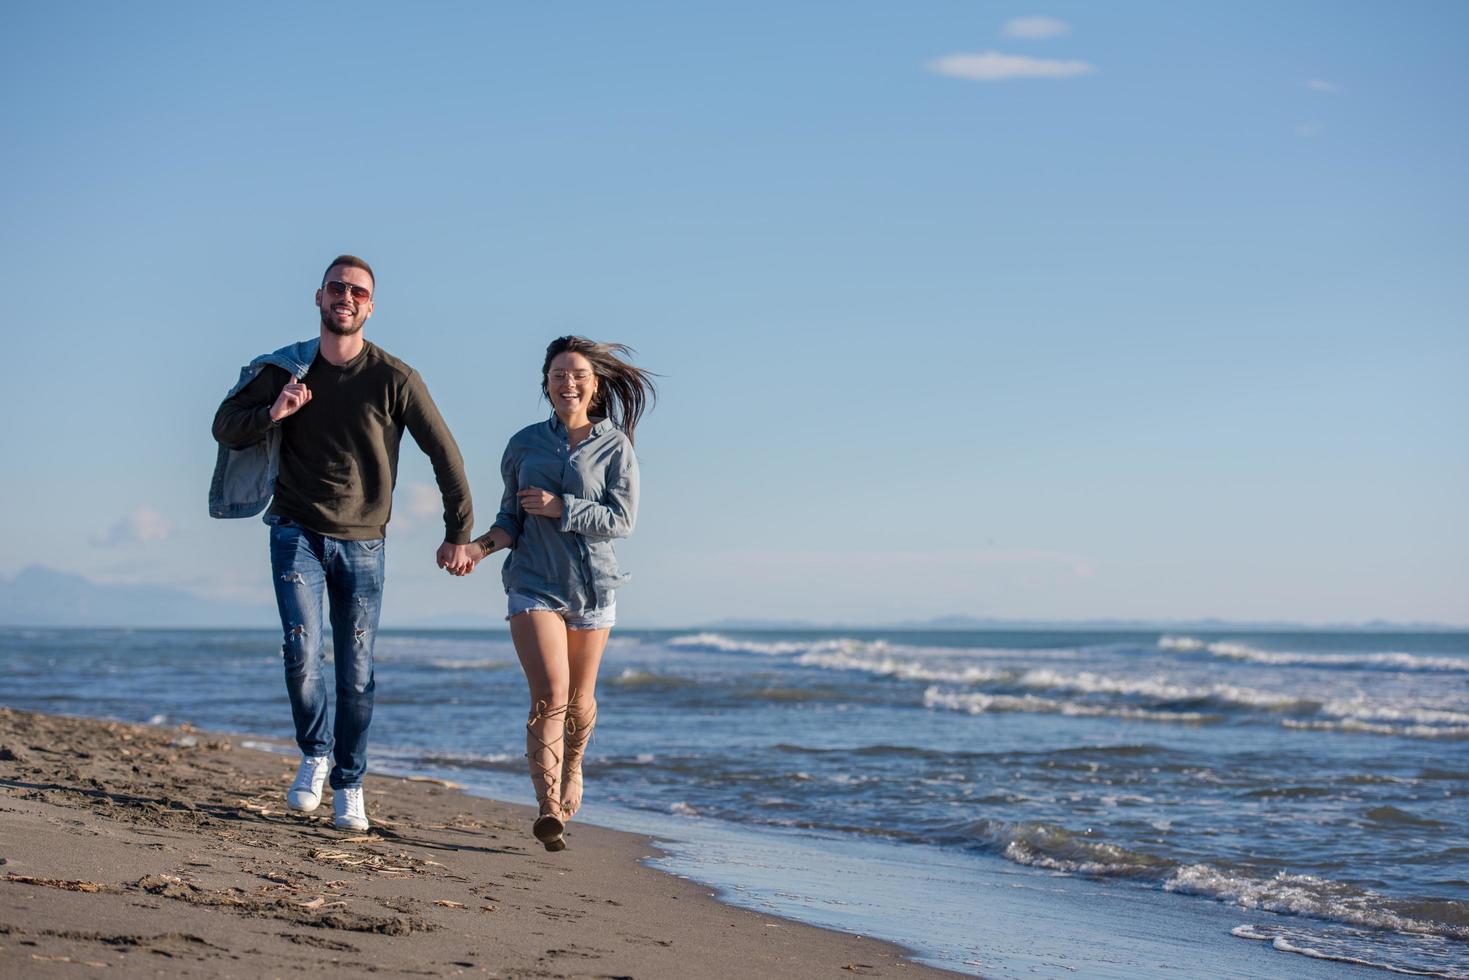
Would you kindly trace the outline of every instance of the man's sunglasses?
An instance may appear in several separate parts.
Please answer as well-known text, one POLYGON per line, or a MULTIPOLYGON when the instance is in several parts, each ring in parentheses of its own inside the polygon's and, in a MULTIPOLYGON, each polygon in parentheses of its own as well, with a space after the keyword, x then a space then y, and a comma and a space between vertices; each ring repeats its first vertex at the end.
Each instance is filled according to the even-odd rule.
POLYGON ((328 280, 322 285, 331 299, 342 299, 350 290, 353 300, 360 302, 365 302, 371 297, 371 291, 367 288, 356 284, 352 284, 337 280, 328 280))

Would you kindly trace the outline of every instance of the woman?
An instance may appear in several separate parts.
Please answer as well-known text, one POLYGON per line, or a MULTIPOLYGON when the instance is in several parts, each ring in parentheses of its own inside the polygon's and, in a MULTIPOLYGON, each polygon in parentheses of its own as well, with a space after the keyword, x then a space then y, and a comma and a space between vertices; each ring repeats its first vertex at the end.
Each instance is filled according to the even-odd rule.
POLYGON ((542 370, 541 390, 554 409, 551 419, 524 428, 510 439, 500 465, 505 486, 499 513, 490 531, 472 542, 473 560, 510 548, 503 569, 511 636, 529 685, 531 705, 526 743, 532 781, 540 810, 532 831, 549 852, 564 849, 564 827, 582 801, 582 763, 597 717, 595 689, 599 664, 615 619, 615 590, 629 579, 619 568, 611 541, 631 534, 637 510, 638 470, 632 444, 635 427, 656 393, 649 373, 622 360, 631 349, 568 335, 549 344, 542 370))

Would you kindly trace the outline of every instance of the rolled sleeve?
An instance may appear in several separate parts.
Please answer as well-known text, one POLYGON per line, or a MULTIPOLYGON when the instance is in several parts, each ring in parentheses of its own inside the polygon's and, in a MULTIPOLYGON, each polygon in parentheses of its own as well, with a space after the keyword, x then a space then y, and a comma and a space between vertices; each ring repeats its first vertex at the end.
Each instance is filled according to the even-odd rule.
POLYGON ((562 531, 580 534, 587 537, 608 539, 628 537, 632 533, 636 519, 639 485, 639 478, 636 459, 629 448, 618 454, 615 471, 609 468, 607 488, 601 500, 597 501, 581 499, 571 494, 562 494, 563 511, 559 526, 562 531))
POLYGON ((501 528, 509 534, 513 546, 520 538, 523 528, 523 520, 517 495, 518 491, 518 464, 513 442, 502 455, 501 468, 503 487, 500 509, 492 526, 501 528))

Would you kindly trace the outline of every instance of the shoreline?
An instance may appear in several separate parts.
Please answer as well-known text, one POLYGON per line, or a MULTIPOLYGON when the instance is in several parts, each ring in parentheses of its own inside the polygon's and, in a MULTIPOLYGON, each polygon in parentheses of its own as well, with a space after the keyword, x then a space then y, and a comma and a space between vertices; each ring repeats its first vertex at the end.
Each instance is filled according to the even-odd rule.
POLYGON ((958 977, 963 975, 917 963, 904 947, 727 904, 702 884, 647 866, 658 844, 642 835, 573 822, 567 851, 546 854, 530 836, 531 808, 472 795, 438 779, 368 775, 365 785, 372 830, 359 836, 331 828, 329 802, 308 816, 284 809, 295 758, 241 746, 255 737, 0 709, 0 974, 44 977, 107 970, 107 975, 250 977, 312 969, 314 974, 356 976, 365 970, 396 975, 726 977, 830 976, 958 977))

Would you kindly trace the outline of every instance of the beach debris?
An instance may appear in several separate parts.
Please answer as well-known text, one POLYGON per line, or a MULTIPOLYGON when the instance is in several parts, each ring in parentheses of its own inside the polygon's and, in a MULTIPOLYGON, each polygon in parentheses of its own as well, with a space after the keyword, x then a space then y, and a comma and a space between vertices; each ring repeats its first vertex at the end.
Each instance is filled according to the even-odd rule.
POLYGON ((435 900, 433 904, 443 907, 457 909, 468 909, 465 904, 450 900, 442 900, 435 900))
POLYGON ((451 781, 427 776, 414 775, 402 778, 407 782, 425 783, 451 789, 463 789, 462 785, 451 781))
POLYGON ((69 880, 19 875, 8 873, 2 877, 5 881, 59 889, 69 891, 85 893, 118 893, 122 891, 120 887, 94 882, 69 880))
POLYGON ((387 874, 413 874, 426 873, 421 866, 433 863, 410 855, 405 852, 389 855, 367 850, 354 854, 345 851, 318 849, 310 852, 310 858, 317 861, 330 862, 347 867, 387 874))
POLYGON ((43 962, 75 963, 96 968, 108 968, 108 963, 90 960, 82 960, 64 955, 46 955, 31 953, 31 959, 43 962))

